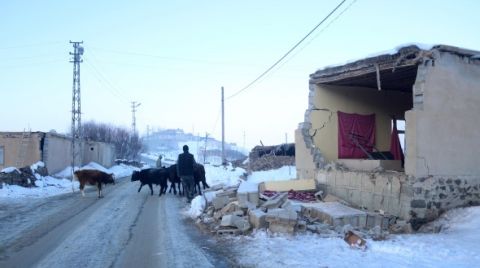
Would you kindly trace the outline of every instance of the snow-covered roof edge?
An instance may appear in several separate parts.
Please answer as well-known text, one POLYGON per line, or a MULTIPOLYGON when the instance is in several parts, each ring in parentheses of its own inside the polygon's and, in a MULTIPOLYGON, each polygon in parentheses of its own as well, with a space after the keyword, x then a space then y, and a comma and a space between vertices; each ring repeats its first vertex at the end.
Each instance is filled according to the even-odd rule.
POLYGON ((310 75, 310 82, 313 83, 318 82, 317 80, 326 77, 331 77, 339 74, 358 70, 366 67, 370 67, 376 64, 380 66, 383 65, 389 65, 389 67, 395 67, 401 60, 403 65, 412 65, 419 64, 415 57, 421 54, 426 55, 435 50, 442 52, 447 52, 463 56, 475 58, 478 55, 480 55, 480 51, 476 51, 447 45, 427 45, 414 43, 416 44, 407 44, 397 47, 392 50, 376 53, 365 58, 349 62, 344 64, 332 66, 328 66, 322 69, 317 70, 316 72, 310 75))

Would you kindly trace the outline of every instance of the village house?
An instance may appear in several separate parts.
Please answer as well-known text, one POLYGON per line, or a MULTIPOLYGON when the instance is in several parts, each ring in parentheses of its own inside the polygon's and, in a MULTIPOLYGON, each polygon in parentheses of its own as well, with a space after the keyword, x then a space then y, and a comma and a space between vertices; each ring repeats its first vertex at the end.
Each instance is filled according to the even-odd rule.
MULTIPOLYGON (((58 134, 53 132, 0 132, 0 170, 7 167, 16 167, 18 168, 31 165, 39 161, 44 162, 47 169, 50 174, 54 174, 71 165, 72 159, 72 141, 70 137, 58 134)), ((107 167, 114 165, 115 153, 115 148, 113 144, 90 141, 84 141, 81 146, 82 148, 82 165, 91 162, 95 162, 107 167)))
POLYGON ((424 221, 436 218, 443 210, 480 203, 480 162, 476 153, 480 152, 480 52, 440 44, 427 49, 412 45, 403 47, 391 54, 386 54, 363 59, 340 66, 324 68, 310 75, 308 103, 304 120, 295 133, 297 178, 302 179, 315 178, 319 186, 327 192, 345 200, 353 206, 371 211, 381 211, 404 219, 424 221))

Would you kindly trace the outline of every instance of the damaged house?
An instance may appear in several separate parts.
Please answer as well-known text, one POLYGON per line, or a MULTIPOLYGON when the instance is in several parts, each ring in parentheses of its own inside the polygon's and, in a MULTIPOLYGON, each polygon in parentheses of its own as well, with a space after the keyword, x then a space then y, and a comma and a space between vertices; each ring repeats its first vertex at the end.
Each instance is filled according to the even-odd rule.
MULTIPOLYGON (((54 132, 0 132, 0 170, 7 167, 15 167, 19 168, 31 165, 39 161, 44 162, 47 169, 50 174, 54 174, 71 165, 72 161, 72 142, 71 138, 54 132)), ((82 164, 87 164, 90 162, 95 162, 107 167, 113 166, 115 157, 115 148, 113 144, 91 141, 86 141, 81 144, 82 150, 82 164)))
POLYGON ((340 66, 325 68, 310 75, 309 88, 309 103, 304 120, 295 132, 297 178, 301 179, 314 178, 325 191, 343 199, 354 206, 372 211, 381 211, 408 220, 422 222, 433 219, 446 209, 480 203, 480 162, 476 153, 480 151, 480 52, 450 46, 440 45, 425 50, 413 45, 398 49, 395 53, 381 55, 360 60, 340 66), (396 123, 403 128, 397 131, 396 123))

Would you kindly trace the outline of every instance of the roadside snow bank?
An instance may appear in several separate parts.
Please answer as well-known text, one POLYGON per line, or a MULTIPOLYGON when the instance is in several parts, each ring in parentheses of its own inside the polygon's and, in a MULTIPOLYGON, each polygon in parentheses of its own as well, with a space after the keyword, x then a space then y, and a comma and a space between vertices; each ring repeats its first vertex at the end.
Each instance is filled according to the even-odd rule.
POLYGON ((222 184, 226 186, 230 186, 239 184, 240 180, 240 176, 247 172, 241 168, 234 168, 230 165, 225 168, 222 166, 217 166, 206 164, 205 166, 206 176, 206 180, 208 184, 212 186, 222 184))
MULTIPOLYGON (((71 177, 72 172, 70 167, 68 167, 53 176, 42 176, 38 174, 34 174, 37 179, 35 182, 36 187, 27 188, 15 185, 11 185, 3 184, 3 188, 0 189, 0 197, 13 198, 39 198, 62 194, 72 192, 73 189, 79 189, 79 184, 77 180, 72 182, 71 177)), ((134 170, 139 170, 138 168, 121 164, 122 165, 116 165, 108 169, 96 163, 92 162, 82 167, 82 169, 95 169, 103 171, 107 173, 113 173, 116 178, 120 178, 130 176, 134 170)), ((41 164, 37 163, 31 166, 32 170, 34 170, 41 164)))
POLYGON ((263 171, 257 171, 248 176, 247 181, 251 182, 252 183, 260 183, 266 181, 275 181, 288 180, 295 179, 296 177, 296 170, 295 166, 284 166, 278 169, 263 171))
MULTIPOLYGON (((72 192, 72 181, 68 179, 63 178, 59 179, 49 176, 42 177, 37 174, 36 173, 37 179, 35 182, 36 187, 27 188, 16 185, 12 185, 4 184, 2 189, 0 189, 0 197, 15 198, 23 198, 27 197, 32 198, 39 198, 51 196, 65 193, 72 192)), ((73 182, 73 187, 77 189, 79 186, 78 182, 73 182)))

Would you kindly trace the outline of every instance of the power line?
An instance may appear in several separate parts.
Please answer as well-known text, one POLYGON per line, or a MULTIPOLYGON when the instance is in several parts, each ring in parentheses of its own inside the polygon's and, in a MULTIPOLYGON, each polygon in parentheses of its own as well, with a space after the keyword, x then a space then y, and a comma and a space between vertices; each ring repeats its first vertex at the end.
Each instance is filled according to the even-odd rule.
POLYGON ((88 65, 94 72, 92 72, 97 78, 99 82, 100 82, 107 86, 106 89, 116 97, 123 102, 129 103, 128 102, 125 97, 121 93, 118 89, 116 89, 114 85, 96 68, 90 60, 86 59, 85 60, 85 61, 88 65))
POLYGON ((294 54, 282 64, 279 68, 280 68, 291 60, 297 55, 301 52, 308 46, 326 30, 346 12, 357 0, 354 0, 343 10, 334 18, 323 28, 313 37, 303 46, 294 54))
POLYGON ((295 49, 307 38, 321 25, 339 8, 344 4, 346 0, 342 0, 327 16, 323 19, 306 35, 298 42, 277 61, 265 71, 261 74, 255 79, 246 86, 230 96, 226 98, 227 100, 232 98, 236 96, 242 92, 247 89, 255 83, 269 72, 285 58, 295 49))
POLYGON ((90 62, 85 59, 85 62, 89 65, 86 65, 91 74, 92 74, 101 85, 101 87, 106 89, 107 90, 115 97, 120 101, 126 103, 128 103, 129 102, 125 99, 115 91, 114 91, 112 87, 114 87, 104 78, 102 78, 102 76, 98 70, 94 68, 94 67, 90 62))
MULTIPOLYGON (((106 78, 103 74, 102 76, 108 84, 110 84, 113 90, 117 92, 120 96, 125 96, 122 94, 122 90, 120 90, 119 91, 118 86, 113 85, 113 83, 112 83, 107 79, 106 78)), ((90 54, 96 63, 97 61, 98 63, 98 58, 95 56, 93 52, 90 52, 90 54)), ((98 70, 98 68, 96 68, 100 75, 101 74, 98 70)))
POLYGON ((48 46, 54 45, 58 45, 63 43, 63 41, 56 41, 54 42, 36 43, 26 44, 16 45, 14 46, 0 47, 0 50, 16 49, 20 49, 28 47, 48 46))
MULTIPOLYGON (((183 58, 177 57, 170 57, 152 54, 135 52, 128 51, 124 51, 108 49, 101 48, 97 47, 92 47, 96 50, 101 50, 110 53, 128 55, 140 57, 156 58, 165 60, 174 61, 186 61, 199 63, 204 64, 210 64, 214 65, 219 64, 227 64, 236 65, 236 63, 216 62, 206 60, 198 59, 183 58)), ((89 48, 93 48, 91 47, 89 46, 89 48)))

